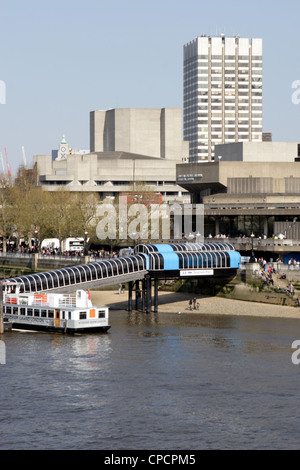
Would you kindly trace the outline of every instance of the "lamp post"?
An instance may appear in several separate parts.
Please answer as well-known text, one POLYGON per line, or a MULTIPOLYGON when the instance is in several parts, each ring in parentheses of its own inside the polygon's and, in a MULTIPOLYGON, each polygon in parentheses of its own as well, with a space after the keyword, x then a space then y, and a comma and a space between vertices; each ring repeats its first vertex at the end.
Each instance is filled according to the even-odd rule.
POLYGON ((86 230, 84 234, 85 235, 84 238, 84 256, 88 256, 87 243, 87 237, 88 233, 86 230))
POLYGON ((38 253, 39 251, 39 230, 37 229, 35 229, 35 253, 38 253))
POLYGON ((133 240, 133 250, 135 250, 136 242, 136 237, 137 233, 136 232, 132 232, 130 235, 132 240, 133 240))
POLYGON ((253 232, 252 232, 250 236, 251 236, 251 240, 252 244, 251 253, 250 262, 253 263, 255 262, 254 251, 253 242, 254 244, 254 238, 255 236, 253 232))

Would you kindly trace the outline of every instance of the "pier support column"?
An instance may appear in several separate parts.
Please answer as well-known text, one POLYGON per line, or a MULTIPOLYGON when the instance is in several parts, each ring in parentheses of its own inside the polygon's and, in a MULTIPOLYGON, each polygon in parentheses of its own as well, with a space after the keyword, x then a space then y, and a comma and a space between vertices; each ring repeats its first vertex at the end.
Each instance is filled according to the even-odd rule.
POLYGON ((139 281, 136 281, 135 284, 135 310, 138 310, 139 305, 141 298, 141 294, 140 290, 139 281))
POLYGON ((145 310, 146 308, 146 313, 150 313, 151 309, 151 280, 150 276, 147 276, 146 279, 146 305, 145 310))
POLYGON ((156 277, 154 280, 154 312, 157 313, 158 311, 158 280, 156 277))
POLYGON ((145 311, 146 297, 146 286, 145 279, 143 279, 142 282, 142 309, 143 313, 145 311))
POLYGON ((132 300, 133 286, 133 282, 131 281, 129 282, 128 293, 128 311, 132 312, 132 300))

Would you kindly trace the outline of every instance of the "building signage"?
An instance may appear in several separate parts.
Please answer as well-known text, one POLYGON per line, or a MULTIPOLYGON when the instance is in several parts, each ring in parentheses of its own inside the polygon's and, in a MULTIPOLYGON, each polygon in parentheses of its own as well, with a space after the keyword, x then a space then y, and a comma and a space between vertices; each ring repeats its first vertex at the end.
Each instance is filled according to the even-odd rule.
POLYGON ((194 269, 196 270, 181 270, 180 272, 180 276, 209 276, 214 274, 214 270, 212 269, 208 269, 200 270, 194 269))

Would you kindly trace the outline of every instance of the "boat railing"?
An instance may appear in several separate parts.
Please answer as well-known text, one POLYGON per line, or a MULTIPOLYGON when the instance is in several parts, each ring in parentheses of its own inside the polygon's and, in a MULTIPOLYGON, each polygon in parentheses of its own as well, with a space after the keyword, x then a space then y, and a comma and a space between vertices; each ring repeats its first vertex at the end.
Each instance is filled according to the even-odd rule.
POLYGON ((75 297, 71 295, 65 295, 63 298, 59 299, 59 306, 62 307, 72 306, 76 306, 76 297, 75 297))

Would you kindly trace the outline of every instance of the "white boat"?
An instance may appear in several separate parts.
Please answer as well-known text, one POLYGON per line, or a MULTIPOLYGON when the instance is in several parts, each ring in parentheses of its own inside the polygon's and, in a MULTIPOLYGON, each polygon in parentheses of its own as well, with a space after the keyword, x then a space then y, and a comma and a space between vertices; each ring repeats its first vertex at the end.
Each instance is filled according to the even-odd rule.
POLYGON ((5 324, 11 324, 12 329, 39 331, 47 331, 63 333, 81 333, 106 332, 110 327, 108 323, 109 319, 109 308, 93 306, 90 298, 90 294, 82 290, 77 290, 75 294, 70 295, 55 293, 20 293, 20 284, 12 282, 3 282, 3 316, 5 324))

